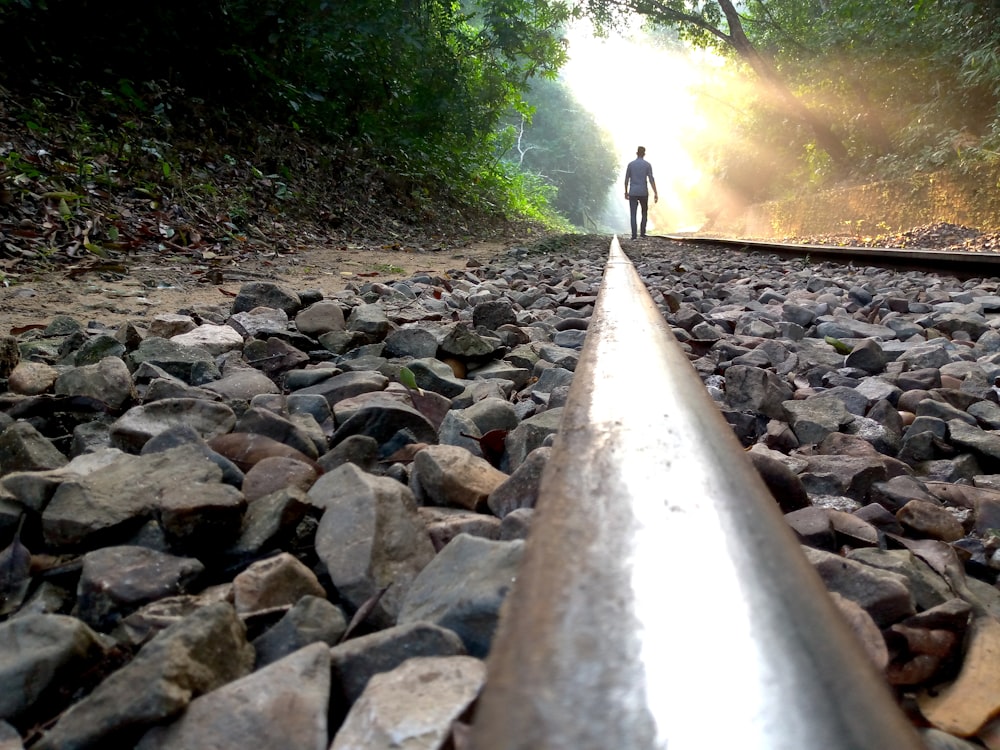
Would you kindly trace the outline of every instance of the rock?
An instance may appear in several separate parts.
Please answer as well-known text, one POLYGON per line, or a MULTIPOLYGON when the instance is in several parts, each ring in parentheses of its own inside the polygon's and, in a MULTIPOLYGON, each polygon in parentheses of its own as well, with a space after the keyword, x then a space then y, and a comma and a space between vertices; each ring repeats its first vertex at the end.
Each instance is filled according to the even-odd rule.
POLYGON ((299 312, 295 317, 295 326, 303 334, 315 338, 324 333, 332 331, 344 331, 346 326, 343 310, 339 303, 329 300, 321 300, 310 305, 299 312))
POLYGON ((286 606, 290 607, 306 595, 325 598, 326 592, 313 572, 299 560, 287 553, 282 553, 273 557, 256 562, 233 579, 234 603, 238 613, 245 614, 286 606))
POLYGON ((306 748, 326 748, 328 740, 328 711, 330 687, 330 654, 326 645, 315 642, 253 673, 194 699, 181 716, 170 725, 149 730, 136 746, 136 750, 194 750, 198 748, 217 750, 271 750, 277 747, 306 748))
POLYGON ((243 484, 243 493, 248 503, 287 487, 306 491, 310 488, 320 474, 315 468, 301 461, 283 456, 265 457, 252 466, 246 474, 243 484))
POLYGON ((502 521, 497 517, 481 513, 472 512, 458 508, 428 507, 419 507, 418 511, 425 524, 435 549, 438 551, 460 534, 464 533, 488 539, 499 539, 502 521))
POLYGON ((430 445, 416 454, 410 476, 410 487, 417 501, 422 504, 450 506, 474 510, 485 510, 487 497, 509 477, 484 459, 476 456, 464 448, 446 445, 430 445))
POLYGON ((216 357, 231 351, 238 351, 242 349, 244 343, 243 338, 238 332, 228 325, 216 325, 207 323, 198 326, 192 330, 169 337, 173 343, 190 347, 199 347, 216 357))
POLYGON ((825 551, 804 548, 807 557, 829 589, 855 602, 871 615, 876 624, 883 628, 915 612, 914 602, 907 579, 898 573, 876 569, 825 551))
POLYGON ((934 727, 961 737, 971 736, 1000 710, 1000 694, 995 689, 995 677, 1000 665, 1000 622, 991 617, 978 617, 973 621, 969 634, 969 643, 961 672, 954 682, 931 693, 924 693, 918 697, 918 705, 923 715, 934 727))
POLYGON ((416 577, 405 596, 398 618, 400 624, 427 621, 455 631, 462 639, 470 656, 485 657, 489 650, 501 605, 515 578, 523 550, 523 541, 500 542, 487 540, 463 534, 452 540, 416 577))
POLYGON ((302 308, 302 303, 298 294, 272 282, 248 282, 243 284, 233 301, 232 312, 237 313, 254 311, 258 308, 275 308, 282 311, 289 316, 295 315, 302 308))
POLYGON ((114 546, 92 551, 83 556, 82 570, 77 590, 77 611, 79 618, 97 631, 108 631, 124 617, 145 604, 169 596, 185 592, 190 584, 204 572, 205 566, 196 559, 179 557, 136 546, 114 546))
POLYGON ((837 607, 844 616, 862 648, 875 668, 880 672, 884 673, 888 666, 890 657, 888 648, 880 630, 868 613, 855 602, 834 592, 830 593, 837 607))
POLYGON ((204 607, 163 631, 141 649, 131 662, 108 677, 91 693, 62 714, 57 723, 33 746, 39 750, 62 750, 66 748, 134 744, 145 729, 179 714, 194 699, 248 673, 253 665, 253 648, 245 641, 245 629, 230 605, 221 603, 204 607))
POLYGON ((375 676, 350 712, 331 745, 331 750, 345 750, 362 747, 374 750, 400 747, 431 750, 442 747, 450 735, 452 723, 462 715, 479 694, 486 677, 486 667, 480 660, 465 656, 413 658, 391 672, 375 676))
POLYGON ((41 471, 58 468, 66 464, 68 460, 50 441, 28 422, 15 422, 0 430, 0 476, 19 471, 41 471))
POLYGON ((416 657, 446 657, 466 654, 463 642, 453 631, 425 622, 415 623, 390 627, 371 634, 358 637, 337 645, 331 651, 331 664, 333 676, 334 702, 345 708, 354 703, 361 695, 371 678, 375 675, 393 670, 407 660, 416 657))
POLYGON ((196 494, 190 494, 190 485, 168 488, 161 495, 157 505, 157 518, 171 547, 184 552, 195 553, 199 552, 206 557, 212 557, 213 553, 208 551, 234 542, 240 533, 247 501, 239 490, 228 484, 207 484, 196 494))
POLYGON ((19 361, 9 374, 8 389, 11 393, 30 396, 49 392, 53 387, 59 375, 59 370, 45 363, 28 361, 19 361))
POLYGON ((46 543, 54 547, 85 547, 98 541, 123 540, 157 510, 160 497, 169 490, 196 494, 204 484, 219 482, 222 471, 194 446, 183 446, 165 452, 135 457, 122 454, 100 471, 82 476, 69 476, 59 486, 42 514, 42 530, 46 543))
POLYGON ((315 471, 322 472, 321 468, 313 459, 294 448, 271 438, 251 433, 231 433, 213 437, 207 442, 210 448, 231 461, 244 472, 248 472, 259 462, 268 458, 278 457, 290 459, 304 463, 315 471))
POLYGON ((278 622, 251 642, 257 654, 255 669, 259 669, 313 643, 322 643, 332 646, 337 644, 346 631, 348 623, 342 611, 324 598, 308 595, 300 598, 278 622))
POLYGON ((897 519, 908 530, 919 536, 940 539, 944 541, 955 541, 962 538, 965 534, 961 523, 944 509, 935 504, 923 500, 915 499, 906 503, 896 514, 897 519))
MULTIPOLYGON (((10 720, 24 719, 26 714, 46 709, 54 715, 62 708, 66 698, 59 699, 56 694, 79 679, 80 674, 95 663, 103 654, 104 649, 97 635, 79 619, 59 614, 26 614, 0 624, 0 681, 5 687, 0 693, 0 718, 10 720)), ((46 718, 36 714, 35 719, 46 718)))
POLYGON ((492 513, 502 519, 515 510, 523 508, 534 508, 537 500, 541 476, 551 452, 550 447, 540 447, 531 451, 520 465, 511 474, 490 493, 487 499, 487 505, 492 513))
POLYGON ((308 493, 311 502, 324 508, 315 541, 316 551, 340 595, 355 609, 385 589, 370 615, 371 622, 380 628, 394 624, 401 604, 414 578, 434 557, 435 551, 418 514, 411 492, 395 480, 369 475, 351 464, 345 464, 319 480, 308 493))
POLYGON ((142 364, 153 365, 190 385, 199 386, 220 378, 221 374, 211 353, 199 347, 182 345, 160 337, 151 337, 142 341, 139 348, 127 355, 126 362, 133 372, 142 364))
POLYGON ((507 435, 505 455, 500 467, 503 471, 514 472, 532 451, 546 444, 547 440, 558 432, 562 417, 562 408, 553 408, 524 420, 513 430, 507 435))
POLYGON ((235 404, 251 400, 256 396, 262 394, 275 394, 280 393, 280 389, 267 375, 256 369, 245 367, 239 367, 227 372, 220 378, 208 383, 204 384, 203 388, 211 393, 218 394, 226 403, 235 404))
POLYGON ((133 407, 111 425, 110 434, 113 446, 127 452, 139 452, 147 441, 170 428, 185 425, 195 430, 201 438, 208 440, 232 430, 237 420, 231 408, 223 404, 192 398, 177 398, 160 400, 133 407))
POLYGON ((358 305, 352 309, 346 322, 347 331, 362 333, 376 341, 380 341, 386 337, 393 327, 386 314, 383 306, 379 303, 358 305))

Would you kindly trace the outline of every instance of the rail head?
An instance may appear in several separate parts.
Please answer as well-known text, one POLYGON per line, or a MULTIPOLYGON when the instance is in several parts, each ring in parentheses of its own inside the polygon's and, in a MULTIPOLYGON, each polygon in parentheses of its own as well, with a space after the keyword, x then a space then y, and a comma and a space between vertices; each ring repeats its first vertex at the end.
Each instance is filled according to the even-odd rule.
POLYGON ((472 747, 478 750, 593 748, 700 750, 707 747, 840 750, 920 748, 917 735, 860 649, 783 519, 775 503, 696 374, 615 238, 612 243, 601 289, 553 452, 544 472, 537 509, 522 568, 507 601, 489 661, 489 677, 474 723, 472 747))

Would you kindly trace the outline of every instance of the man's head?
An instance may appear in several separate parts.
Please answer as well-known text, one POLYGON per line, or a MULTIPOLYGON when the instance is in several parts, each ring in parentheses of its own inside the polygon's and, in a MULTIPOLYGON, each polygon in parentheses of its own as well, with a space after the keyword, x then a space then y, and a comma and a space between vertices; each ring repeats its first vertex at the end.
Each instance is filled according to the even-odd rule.
POLYGON ((639 158, 644 157, 646 149, 642 146, 639 146, 636 153, 639 158))

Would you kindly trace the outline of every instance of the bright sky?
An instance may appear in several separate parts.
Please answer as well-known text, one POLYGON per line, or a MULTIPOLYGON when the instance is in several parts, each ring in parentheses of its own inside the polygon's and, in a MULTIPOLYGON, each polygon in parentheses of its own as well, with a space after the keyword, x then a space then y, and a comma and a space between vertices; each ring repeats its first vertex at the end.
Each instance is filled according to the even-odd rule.
POLYGON ((691 198, 703 179, 702 172, 683 148, 684 134, 703 130, 708 125, 697 115, 693 90, 700 78, 699 68, 692 59, 641 42, 641 32, 634 33, 631 40, 617 35, 602 39, 593 36, 588 26, 578 25, 568 33, 570 61, 562 70, 563 77, 579 100, 612 135, 619 155, 619 180, 614 189, 622 219, 621 228, 628 228, 628 209, 620 186, 624 176, 624 166, 634 157, 637 145, 646 146, 646 159, 653 165, 660 201, 654 214, 651 202, 651 217, 660 233, 694 228, 704 221, 704 213, 691 205, 691 198))

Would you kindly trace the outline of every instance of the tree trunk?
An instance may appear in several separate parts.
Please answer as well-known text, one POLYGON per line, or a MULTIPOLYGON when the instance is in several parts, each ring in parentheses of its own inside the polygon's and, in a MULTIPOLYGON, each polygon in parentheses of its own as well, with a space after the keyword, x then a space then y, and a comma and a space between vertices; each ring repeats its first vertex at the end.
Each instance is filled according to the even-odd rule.
POLYGON ((729 35, 724 37, 742 59, 752 68, 784 110, 810 128, 820 148, 828 154, 837 169, 843 171, 848 167, 848 153, 842 141, 834 133, 829 123, 811 110, 793 94, 772 64, 759 53, 745 34, 739 15, 731 0, 716 0, 726 17, 729 27, 729 35))

